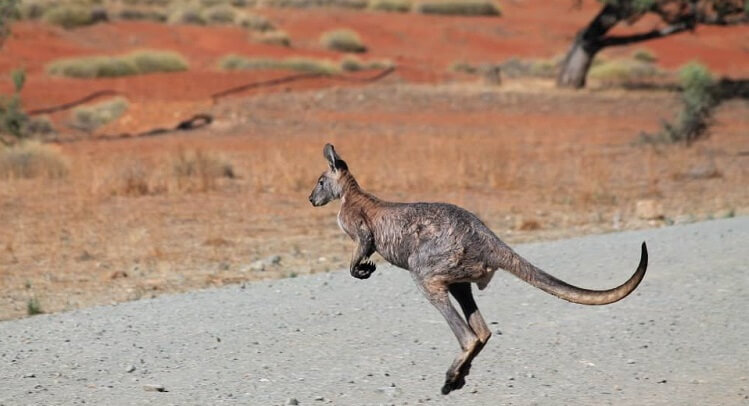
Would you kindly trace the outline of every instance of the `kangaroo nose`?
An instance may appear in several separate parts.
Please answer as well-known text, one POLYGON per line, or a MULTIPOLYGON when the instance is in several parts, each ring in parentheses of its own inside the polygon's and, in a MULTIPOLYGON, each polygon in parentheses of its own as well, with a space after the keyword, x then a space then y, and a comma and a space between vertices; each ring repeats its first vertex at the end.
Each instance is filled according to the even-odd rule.
POLYGON ((313 197, 311 196, 309 196, 308 201, 309 199, 310 203, 314 205, 313 197))

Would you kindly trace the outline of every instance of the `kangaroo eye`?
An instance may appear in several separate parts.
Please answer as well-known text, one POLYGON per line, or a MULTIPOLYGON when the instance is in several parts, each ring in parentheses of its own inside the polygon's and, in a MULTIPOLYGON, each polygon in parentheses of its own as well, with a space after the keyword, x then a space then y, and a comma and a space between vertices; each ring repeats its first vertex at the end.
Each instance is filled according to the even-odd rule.
POLYGON ((324 182, 321 178, 319 181, 319 185, 321 185, 322 186, 324 182))

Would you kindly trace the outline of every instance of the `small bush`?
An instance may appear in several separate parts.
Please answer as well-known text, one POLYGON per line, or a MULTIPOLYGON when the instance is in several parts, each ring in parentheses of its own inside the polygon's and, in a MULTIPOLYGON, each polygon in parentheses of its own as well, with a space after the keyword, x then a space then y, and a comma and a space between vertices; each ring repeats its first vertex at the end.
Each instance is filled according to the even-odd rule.
POLYGON ((515 57, 512 57, 499 65, 503 75, 510 77, 537 77, 550 78, 555 76, 558 64, 558 58, 546 59, 532 59, 526 60, 515 57))
POLYGON ((712 112, 717 103, 715 80, 708 68, 696 62, 692 62, 679 69, 679 78, 682 89, 682 95, 683 109, 678 115, 675 123, 671 124, 667 122, 663 124, 664 128, 661 135, 667 142, 685 142, 689 144, 705 133, 712 117, 712 112))
POLYGON ((119 118, 128 109, 128 102, 122 98, 115 98, 115 99, 98 103, 91 105, 78 107, 73 110, 73 120, 71 125, 75 128, 85 131, 93 131, 98 128, 119 118))
POLYGON ((65 177, 68 173, 69 166, 67 161, 60 151, 50 146, 36 142, 24 142, 0 150, 0 178, 8 179, 17 178, 33 178, 43 176, 54 179, 65 177))
POLYGON ((410 11, 412 7, 412 3, 408 0, 375 0, 369 3, 369 8, 373 10, 389 12, 395 12, 406 13, 410 11))
POLYGON ((266 0, 263 4, 270 7, 291 8, 301 8, 324 7, 337 8, 360 9, 365 9, 368 5, 368 0, 266 0))
POLYGON ((27 315, 31 316, 35 315, 42 314, 44 313, 41 307, 39 300, 35 297, 27 299, 27 315))
POLYGON ((654 63, 657 61, 657 57, 650 51, 646 49, 639 49, 632 53, 632 57, 634 60, 646 63, 654 63))
POLYGON ((479 73, 479 67, 462 61, 456 61, 450 65, 449 70, 452 72, 471 74, 475 74, 479 73))
POLYGON ((105 9, 90 9, 92 8, 76 5, 59 5, 48 9, 43 13, 42 18, 47 23, 61 26, 68 29, 94 24, 100 21, 105 21, 107 18, 105 9))
POLYGON ((8 96, 0 94, 0 143, 9 145, 28 136, 26 129, 29 119, 28 115, 22 110, 20 93, 25 83, 26 76, 24 70, 18 69, 11 72, 11 77, 13 84, 13 94, 8 96), (6 135, 12 138, 6 139, 6 135))
POLYGON ((48 3, 38 0, 23 0, 19 5, 20 18, 25 19, 37 19, 41 18, 44 14, 47 4, 48 3))
POLYGON ((329 49, 342 52, 350 52, 361 53, 366 52, 367 48, 366 47, 357 33, 348 29, 336 29, 338 30, 327 31, 321 35, 320 41, 323 46, 329 49))
POLYGON ((291 42, 290 38, 286 32, 279 30, 276 30, 257 34, 253 36, 254 41, 265 44, 282 46, 287 47, 291 46, 291 42))
POLYGON ((48 74, 78 78, 114 77, 159 72, 171 72, 187 70, 188 65, 184 58, 175 52, 155 51, 136 51, 122 56, 94 56, 62 59, 49 63, 46 69, 48 74))
POLYGON ((28 119, 25 126, 25 130, 30 136, 39 135, 43 135, 41 136, 52 134, 55 132, 54 126, 48 116, 40 116, 38 117, 32 117, 28 119))
POLYGON ((443 1, 427 1, 419 3, 416 8, 419 13, 426 14, 451 15, 476 16, 501 16, 501 10, 494 2, 485 0, 468 0, 462 1, 447 0, 443 1))
POLYGON ((309 73, 330 74, 339 73, 339 68, 335 64, 328 60, 298 57, 279 60, 270 58, 250 58, 234 55, 230 55, 223 58, 219 61, 219 68, 226 70, 258 70, 262 69, 271 70, 291 70, 309 73))

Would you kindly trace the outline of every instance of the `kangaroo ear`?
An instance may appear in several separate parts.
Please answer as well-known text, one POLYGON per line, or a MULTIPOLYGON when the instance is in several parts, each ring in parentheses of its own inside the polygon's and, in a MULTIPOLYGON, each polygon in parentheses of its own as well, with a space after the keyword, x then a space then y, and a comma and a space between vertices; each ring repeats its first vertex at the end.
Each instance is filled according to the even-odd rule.
POLYGON ((335 171, 338 170, 347 170, 347 164, 338 155, 335 151, 334 146, 328 143, 325 146, 323 150, 323 154, 329 165, 331 169, 335 171))

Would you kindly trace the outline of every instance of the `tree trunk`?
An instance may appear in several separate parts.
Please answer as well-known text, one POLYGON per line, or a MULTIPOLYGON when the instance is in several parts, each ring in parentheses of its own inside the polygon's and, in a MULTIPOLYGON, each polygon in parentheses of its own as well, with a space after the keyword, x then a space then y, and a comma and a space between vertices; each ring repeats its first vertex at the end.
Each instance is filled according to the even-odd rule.
POLYGON ((587 73, 596 54, 603 47, 600 41, 608 31, 626 16, 627 11, 612 4, 606 4, 585 29, 579 32, 575 39, 573 44, 565 57, 557 77, 557 87, 581 88, 585 86, 587 73))
POLYGON ((557 78, 557 87, 563 87, 579 89, 585 87, 587 74, 594 58, 599 49, 594 47, 586 46, 582 37, 578 35, 571 48, 566 55, 557 78))

